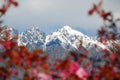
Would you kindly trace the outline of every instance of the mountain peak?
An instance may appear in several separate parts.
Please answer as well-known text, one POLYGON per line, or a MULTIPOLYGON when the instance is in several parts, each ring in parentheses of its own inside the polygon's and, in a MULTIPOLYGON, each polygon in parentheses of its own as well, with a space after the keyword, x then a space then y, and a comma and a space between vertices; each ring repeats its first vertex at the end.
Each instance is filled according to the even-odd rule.
POLYGON ((72 28, 69 26, 67 25, 62 28, 63 29, 71 30, 72 28))
POLYGON ((19 45, 23 45, 27 46, 30 51, 38 48, 40 49, 44 49, 42 48, 45 42, 46 35, 44 35, 46 34, 41 31, 40 30, 38 27, 33 27, 30 29, 28 29, 20 34, 19 37, 18 43, 19 45))
POLYGON ((66 25, 67 26, 64 26, 60 29, 57 31, 63 31, 61 32, 67 31, 71 31, 73 29, 71 27, 66 25))
POLYGON ((75 35, 79 35, 84 36, 84 34, 82 32, 75 30, 69 26, 65 25, 67 26, 64 26, 60 29, 57 31, 64 34, 75 35))

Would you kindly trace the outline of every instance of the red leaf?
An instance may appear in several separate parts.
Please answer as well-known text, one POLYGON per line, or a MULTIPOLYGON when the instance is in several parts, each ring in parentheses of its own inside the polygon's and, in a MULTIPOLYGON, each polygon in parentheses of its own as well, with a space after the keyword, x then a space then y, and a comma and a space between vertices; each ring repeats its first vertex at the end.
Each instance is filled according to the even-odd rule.
POLYGON ((94 11, 95 11, 97 6, 94 4, 92 9, 90 10, 89 10, 88 14, 91 15, 92 15, 94 11))
POLYGON ((7 49, 10 49, 11 47, 11 41, 8 41, 4 43, 4 47, 7 49))
POLYGON ((2 15, 5 14, 6 10, 7 9, 3 8, 1 9, 0 10, 0 11, 2 15))
POLYGON ((101 50, 105 53, 106 53, 110 52, 106 49, 101 50))
POLYGON ((113 40, 115 40, 115 35, 108 35, 108 39, 113 40))
POLYGON ((3 62, 3 58, 0 57, 0 62, 3 62))
POLYGON ((70 64, 69 60, 65 60, 63 61, 58 64, 54 66, 54 69, 58 70, 56 69, 62 69, 67 68, 71 65, 70 64))
POLYGON ((113 52, 112 54, 111 52, 110 56, 109 56, 112 61, 115 60, 116 57, 113 52))
POLYGON ((18 74, 17 70, 12 70, 12 74, 17 75, 18 75, 18 74))
POLYGON ((14 1, 10 2, 15 6, 18 6, 18 2, 14 1))
POLYGON ((103 13, 102 13, 101 17, 102 15, 103 19, 107 20, 112 20, 112 16, 111 12, 107 12, 106 14, 105 12, 103 13), (110 18, 111 19, 109 19, 109 18, 110 18))
POLYGON ((27 59, 26 61, 26 65, 30 65, 31 63, 31 61, 27 59))
POLYGON ((89 10, 88 14, 91 15, 93 14, 94 10, 95 9, 90 9, 92 10, 89 10))

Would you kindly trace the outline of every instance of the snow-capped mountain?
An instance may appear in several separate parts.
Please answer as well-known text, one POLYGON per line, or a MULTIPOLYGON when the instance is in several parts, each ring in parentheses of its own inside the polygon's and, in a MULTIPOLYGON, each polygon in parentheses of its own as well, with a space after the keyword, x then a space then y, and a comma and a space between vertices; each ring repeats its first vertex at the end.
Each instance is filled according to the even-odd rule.
POLYGON ((18 41, 19 45, 23 45, 27 46, 29 50, 32 50, 36 48, 38 49, 42 49, 48 54, 52 57, 57 58, 57 57, 64 58, 66 57, 70 50, 71 51, 76 51, 81 47, 85 48, 86 49, 91 51, 92 54, 93 52, 93 48, 96 47, 98 47, 94 50, 95 52, 93 53, 98 52, 100 52, 98 51, 107 47, 105 46, 101 43, 94 39, 89 37, 78 31, 73 29, 72 28, 68 26, 65 26, 63 27, 55 32, 54 32, 50 35, 45 36, 45 33, 41 32, 38 28, 33 27, 32 29, 29 29, 24 32, 23 32, 19 35, 19 39, 18 41))
MULTIPOLYGON (((69 51, 73 51, 81 53, 81 52, 78 51, 83 51, 84 49, 89 50, 90 53, 89 54, 93 55, 93 53, 99 53, 102 49, 107 48, 106 46, 101 43, 96 40, 98 39, 95 39, 91 38, 76 30, 75 30, 68 26, 65 26, 60 29, 59 29, 51 34, 46 36, 43 32, 39 30, 39 28, 34 27, 30 29, 28 29, 25 31, 19 34, 18 39, 18 45, 22 45, 26 46, 29 50, 30 51, 34 50, 35 49, 43 49, 46 53, 50 55, 50 57, 55 58, 59 57, 60 58, 65 58, 69 52, 69 51)), ((10 38, 14 37, 12 36, 16 36, 18 35, 18 31, 15 29, 6 27, 2 27, 5 29, 2 32, 1 36, 0 37, 1 38, 5 36, 5 31, 8 30, 10 31, 10 38)), ((95 57, 95 54, 94 55, 95 57)))
POLYGON ((82 45, 82 48, 84 48, 91 51, 88 51, 91 53, 89 54, 99 52, 98 50, 101 50, 107 47, 105 46, 101 43, 96 40, 91 38, 76 30, 75 30, 68 26, 64 26, 64 27, 60 29, 55 32, 51 33, 53 34, 47 36, 46 39, 45 43, 46 51, 47 52, 50 54, 54 55, 54 57, 58 57, 60 54, 64 59, 65 55, 66 52, 66 57, 68 52, 69 54, 69 51, 77 51, 82 45), (65 54, 64 55, 64 56, 61 55, 65 54), (95 48, 96 47, 98 48, 95 48))
POLYGON ((85 35, 82 33, 76 30, 75 30, 68 26, 64 26, 64 27, 55 32, 53 32, 50 36, 49 34, 46 38, 46 46, 50 46, 50 44, 55 43, 59 43, 57 44, 61 45, 66 49, 70 49, 71 51, 71 47, 73 47, 77 49, 78 49, 80 42, 80 40, 83 44, 81 45, 86 48, 90 48, 93 44, 95 44, 101 47, 101 48, 105 48, 105 46, 96 40, 87 36, 88 35, 85 35))
POLYGON ((46 39, 45 33, 42 32, 38 29, 40 28, 34 27, 30 29, 28 29, 24 32, 23 32, 19 35, 18 44, 18 45, 22 45, 27 46, 27 47, 30 51, 34 49, 44 49, 45 37, 46 39))

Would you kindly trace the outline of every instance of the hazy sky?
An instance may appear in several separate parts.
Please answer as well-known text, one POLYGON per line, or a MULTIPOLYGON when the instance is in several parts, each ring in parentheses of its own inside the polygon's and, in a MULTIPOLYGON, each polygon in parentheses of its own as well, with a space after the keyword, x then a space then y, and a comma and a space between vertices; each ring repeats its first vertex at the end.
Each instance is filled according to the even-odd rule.
MULTIPOLYGON (((40 29, 48 34, 49 34, 54 31, 55 31, 61 27, 65 25, 68 25, 75 29, 76 29, 84 33, 85 34, 92 36, 96 34, 96 30, 102 25, 102 20, 96 15, 92 16, 88 16, 88 10, 91 9, 93 3, 96 3, 100 1, 101 0, 18 0, 19 2, 19 7, 16 8, 15 9, 13 5, 8 12, 3 18, 4 22, 4 25, 8 25, 9 26, 17 29, 20 31, 24 30, 25 29, 30 28, 34 26, 39 27, 40 29)), ((116 17, 120 17, 120 0, 103 0, 104 2, 103 6, 105 10, 109 11, 113 11, 116 17)))

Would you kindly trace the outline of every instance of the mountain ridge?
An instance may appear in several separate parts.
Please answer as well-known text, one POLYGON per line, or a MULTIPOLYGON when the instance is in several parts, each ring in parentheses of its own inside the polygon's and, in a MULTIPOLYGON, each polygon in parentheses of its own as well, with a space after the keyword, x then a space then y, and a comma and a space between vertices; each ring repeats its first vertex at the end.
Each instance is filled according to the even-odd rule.
MULTIPOLYGON (((34 27, 30 29, 28 29, 24 32, 20 34, 19 33, 19 38, 18 42, 20 46, 21 45, 27 46, 27 47, 30 51, 36 49, 42 49, 47 53, 51 55, 51 57, 61 57, 65 58, 61 55, 68 53, 70 52, 68 51, 77 51, 79 49, 80 45, 84 48, 88 50, 92 50, 93 47, 95 47, 96 44, 100 51, 101 50, 106 48, 106 46, 99 42, 98 41, 97 39, 93 39, 76 30, 73 29, 69 26, 65 26, 61 28, 49 35, 45 35, 45 33, 40 31, 38 28, 34 27), (82 46, 81 44, 82 42, 82 46)), ((92 51, 90 52, 93 53, 92 51)))
MULTIPOLYGON (((23 32, 18 35, 18 45, 23 45, 27 47, 29 51, 31 51, 35 49, 41 49, 43 50, 53 58, 64 58, 68 55, 70 51, 79 52, 80 47, 81 49, 81 51, 85 49, 89 51, 91 53, 89 54, 100 52, 102 50, 108 48, 103 44, 101 43, 96 39, 91 38, 78 31, 73 29, 69 26, 65 26, 61 28, 49 35, 45 35, 45 33, 41 31, 40 30, 39 28, 35 27, 34 27, 23 32)), ((13 29, 10 28, 10 30, 13 30, 11 34, 14 35, 15 32, 13 32, 17 30, 13 29)))

